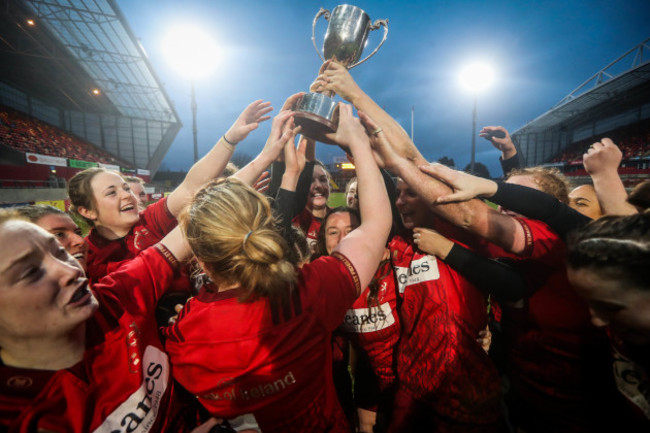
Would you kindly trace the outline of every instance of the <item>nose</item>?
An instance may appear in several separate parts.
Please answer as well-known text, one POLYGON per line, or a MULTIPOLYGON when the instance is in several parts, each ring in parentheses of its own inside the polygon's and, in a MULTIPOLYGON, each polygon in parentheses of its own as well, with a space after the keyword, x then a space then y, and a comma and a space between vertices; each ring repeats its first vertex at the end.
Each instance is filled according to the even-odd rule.
POLYGON ((52 255, 52 260, 55 273, 61 287, 67 287, 71 285, 76 284, 78 280, 82 275, 81 269, 77 266, 70 263, 69 261, 57 258, 52 255))
POLYGON ((396 200, 395 204, 398 208, 403 206, 405 204, 404 195, 404 194, 400 192, 396 200))
POLYGON ((69 235, 70 243, 71 247, 79 247, 84 245, 85 243, 85 239, 77 233, 74 232, 69 235))

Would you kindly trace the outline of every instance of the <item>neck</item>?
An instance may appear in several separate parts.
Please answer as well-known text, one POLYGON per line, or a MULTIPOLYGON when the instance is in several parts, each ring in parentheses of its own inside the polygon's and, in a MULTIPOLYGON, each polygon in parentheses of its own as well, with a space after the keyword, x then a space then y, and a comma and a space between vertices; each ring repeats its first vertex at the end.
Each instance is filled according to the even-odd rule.
POLYGON ((109 240, 113 240, 122 238, 126 236, 130 231, 131 227, 127 228, 123 228, 109 227, 95 224, 95 229, 99 235, 109 240))
POLYGON ((83 359, 85 348, 85 334, 86 326, 84 322, 68 334, 59 338, 46 337, 39 339, 29 339, 21 338, 16 341, 3 341, 0 351, 0 357, 6 366, 31 369, 48 370, 59 370, 71 367, 83 359))
POLYGON ((308 209, 312 214, 315 217, 319 218, 323 218, 326 216, 327 212, 327 208, 325 205, 324 207, 314 208, 308 208, 308 209))

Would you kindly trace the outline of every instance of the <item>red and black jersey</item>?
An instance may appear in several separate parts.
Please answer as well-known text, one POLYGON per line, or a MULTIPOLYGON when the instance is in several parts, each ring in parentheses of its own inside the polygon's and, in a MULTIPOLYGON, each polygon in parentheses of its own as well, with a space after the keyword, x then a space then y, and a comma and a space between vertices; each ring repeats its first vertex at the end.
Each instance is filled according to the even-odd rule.
POLYGON ((315 217, 306 207, 305 209, 292 219, 292 224, 302 230, 306 237, 309 245, 313 253, 315 250, 319 232, 322 222, 322 218, 315 217))
POLYGON ((488 356, 476 341, 478 333, 486 327, 486 301, 483 295, 465 279, 443 262, 414 248, 413 244, 396 235, 389 243, 392 261, 402 302, 400 307, 401 337, 398 348, 397 363, 397 373, 401 392, 406 392, 418 405, 425 405, 437 414, 461 423, 480 424, 492 424, 500 417, 499 404, 500 383, 497 370, 488 356))
POLYGON ((174 404, 173 385, 168 357, 159 339, 157 327, 151 316, 156 300, 172 281, 174 270, 168 259, 169 252, 162 247, 148 249, 122 268, 101 280, 93 290, 100 303, 100 308, 86 324, 86 349, 82 361, 70 368, 53 372, 1 366, 0 403, 0 425, 7 426, 9 432, 34 432, 40 430, 55 432, 137 432, 188 431, 177 417, 180 408, 174 404))
POLYGON ((487 249, 493 257, 508 257, 515 260, 515 264, 525 276, 533 294, 523 301, 523 306, 512 307, 504 303, 502 325, 508 348, 508 374, 517 405, 523 411, 522 426, 526 428, 525 422, 537 423, 539 428, 556 431, 585 431, 604 426, 598 419, 599 406, 612 399, 613 386, 607 378, 611 373, 608 369, 608 345, 605 333, 592 325, 588 305, 572 288, 567 277, 565 262, 566 252, 564 243, 550 227, 541 221, 524 218, 516 218, 526 234, 526 246, 524 252, 518 255, 508 253, 493 245, 488 245, 487 249), (532 413, 540 417, 534 420, 532 413))
POLYGON ((377 289, 376 298, 369 298, 370 288, 366 288, 346 313, 343 323, 340 329, 347 334, 353 345, 366 353, 370 364, 379 381, 379 386, 382 391, 388 388, 395 382, 394 359, 394 354, 400 333, 400 322, 397 307, 397 297, 394 276, 391 264, 388 260, 377 271, 373 279, 377 289))
POLYGON ((87 274, 91 282, 96 282, 104 276, 118 268, 124 261, 132 259, 145 249, 157 243, 177 225, 177 221, 169 211, 166 204, 168 199, 164 198, 149 206, 140 213, 140 220, 124 238, 109 240, 98 234, 94 228, 85 239, 88 245, 87 274))
POLYGON ((331 333, 341 322, 345 312, 354 301, 359 290, 359 279, 350 261, 339 254, 315 260, 298 271, 298 282, 291 295, 291 309, 275 314, 267 297, 248 302, 240 302, 241 289, 237 289, 221 292, 204 289, 186 304, 176 324, 165 329, 166 347, 172 359, 176 379, 186 388, 215 416, 228 418, 252 412, 263 432, 350 431, 337 399, 332 381, 332 356, 331 333))

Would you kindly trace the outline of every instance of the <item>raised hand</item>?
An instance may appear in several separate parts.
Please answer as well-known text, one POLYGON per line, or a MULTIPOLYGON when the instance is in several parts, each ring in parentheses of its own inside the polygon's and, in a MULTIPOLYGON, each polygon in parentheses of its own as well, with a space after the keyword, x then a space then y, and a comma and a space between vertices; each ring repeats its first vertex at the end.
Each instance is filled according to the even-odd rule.
POLYGON ((300 127, 294 127, 293 116, 294 112, 289 110, 283 110, 273 119, 271 131, 264 147, 261 152, 270 161, 268 162, 275 160, 284 149, 285 144, 288 142, 292 142, 296 135, 300 131, 300 127))
POLYGON ((496 182, 455 170, 438 163, 418 166, 421 171, 447 184, 453 189, 453 193, 438 197, 434 202, 438 204, 454 202, 466 201, 479 196, 486 197, 493 196, 497 189, 496 182))
POLYGON ((608 138, 604 138, 599 142, 594 142, 583 156, 583 163, 586 171, 592 176, 596 176, 605 172, 609 173, 613 172, 617 172, 619 166, 622 159, 622 152, 614 142, 608 138))
POLYGON ((508 131, 504 127, 500 126, 487 126, 482 128, 479 134, 480 136, 489 140, 494 147, 502 152, 502 159, 508 159, 516 155, 517 151, 515 146, 508 131), (502 138, 492 137, 490 138, 488 133, 494 131, 500 131, 504 133, 506 137, 502 138))
POLYGON ((231 144, 236 144, 245 139, 251 131, 255 130, 261 122, 268 120, 271 117, 266 115, 273 109, 270 102, 265 102, 261 99, 253 102, 245 108, 224 136, 225 139, 231 144))
POLYGON ((320 93, 331 92, 335 93, 347 101, 353 103, 355 97, 362 92, 350 74, 346 67, 332 60, 328 60, 323 65, 317 78, 310 88, 311 91, 315 91, 320 93))

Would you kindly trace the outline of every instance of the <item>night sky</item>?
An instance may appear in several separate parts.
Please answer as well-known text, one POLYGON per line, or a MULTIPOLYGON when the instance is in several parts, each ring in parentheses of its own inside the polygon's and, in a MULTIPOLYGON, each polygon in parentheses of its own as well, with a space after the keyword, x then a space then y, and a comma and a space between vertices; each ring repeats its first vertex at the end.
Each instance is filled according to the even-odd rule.
MULTIPOLYGON (((650 36, 650 0, 590 1, 444 1, 359 1, 351 3, 364 9, 372 20, 389 18, 388 40, 375 56, 350 72, 360 87, 410 132, 411 128, 411 106, 415 107, 414 141, 427 159, 435 160, 445 155, 454 159, 459 169, 470 162, 472 95, 460 86, 458 77, 465 64, 478 60, 491 64, 495 72, 495 83, 478 97, 478 126, 501 125, 513 132, 549 109, 594 74, 650 36)), ((277 114, 287 96, 300 91, 306 91, 317 74, 321 62, 311 43, 311 22, 321 6, 331 11, 340 2, 287 0, 283 1, 223 0, 184 1, 170 0, 118 0, 118 4, 147 53, 152 64, 179 113, 183 126, 163 161, 164 169, 189 169, 192 163, 192 121, 190 107, 190 82, 172 69, 165 54, 164 39, 170 28, 179 23, 191 23, 211 34, 219 48, 218 66, 210 76, 196 82, 199 155, 205 154, 249 102, 258 99, 271 100, 277 114)), ((500 176, 499 153, 485 140, 477 138, 477 161, 486 164, 492 176, 500 176)), ((260 150, 270 130, 269 120, 238 146, 238 151, 253 156, 260 150)), ((344 153, 334 146, 318 144, 317 156, 327 164, 344 153)), ((371 32, 364 56, 380 41, 383 29, 371 32)), ((321 46, 327 23, 322 17, 316 29, 317 44, 321 46)))

